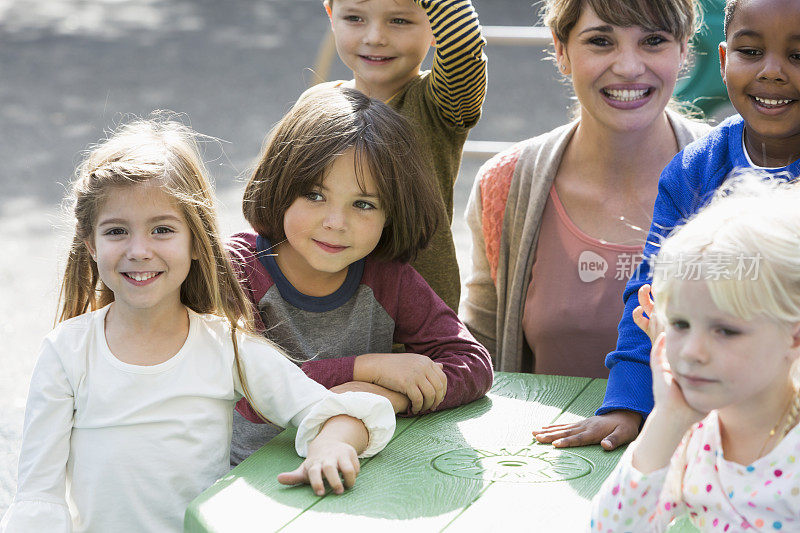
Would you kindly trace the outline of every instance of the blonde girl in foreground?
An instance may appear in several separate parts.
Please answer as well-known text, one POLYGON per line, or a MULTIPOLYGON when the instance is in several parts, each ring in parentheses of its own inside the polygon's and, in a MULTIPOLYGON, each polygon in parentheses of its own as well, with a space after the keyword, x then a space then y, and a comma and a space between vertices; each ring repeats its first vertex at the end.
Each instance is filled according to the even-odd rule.
POLYGON ((26 411, 16 497, 0 524, 0 532, 61 531, 181 531, 186 504, 228 471, 233 405, 244 395, 265 419, 298 426, 296 450, 307 458, 296 471, 279 475, 281 483, 309 482, 318 494, 324 493, 323 476, 337 494, 353 484, 359 468, 358 458, 379 452, 394 432, 394 413, 387 399, 363 392, 335 395, 311 380, 271 344, 252 334, 252 314, 221 244, 216 226, 213 195, 191 131, 176 122, 156 120, 129 123, 95 148, 79 168, 72 190, 76 229, 60 293, 61 322, 45 339, 32 379, 26 411))
POLYGON ((655 337, 657 323, 665 329, 654 339, 651 357, 655 405, 639 437, 629 448, 593 502, 592 531, 664 531, 674 517, 687 514, 702 531, 797 531, 800 526, 800 478, 796 462, 800 457, 800 430, 796 427, 800 405, 796 378, 800 334, 800 188, 777 179, 766 183, 750 176, 717 195, 711 204, 665 240, 654 262, 655 318, 652 322, 640 313, 654 310, 646 292, 640 292, 641 308, 635 315, 638 325, 655 337))

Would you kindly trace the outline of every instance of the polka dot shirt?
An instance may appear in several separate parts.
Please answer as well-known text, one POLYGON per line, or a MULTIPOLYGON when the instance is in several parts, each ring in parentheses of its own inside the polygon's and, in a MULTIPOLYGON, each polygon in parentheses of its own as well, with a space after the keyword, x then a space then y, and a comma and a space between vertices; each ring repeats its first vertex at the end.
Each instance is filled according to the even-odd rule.
POLYGON ((712 413, 692 428, 684 439, 685 452, 679 447, 672 459, 670 466, 646 475, 636 470, 631 464, 632 450, 627 451, 592 502, 591 532, 664 532, 673 518, 688 515, 694 525, 702 531, 737 532, 799 532, 800 525, 800 423, 768 454, 748 466, 724 460, 716 411, 712 413), (685 468, 683 479, 677 484, 680 468, 685 468))

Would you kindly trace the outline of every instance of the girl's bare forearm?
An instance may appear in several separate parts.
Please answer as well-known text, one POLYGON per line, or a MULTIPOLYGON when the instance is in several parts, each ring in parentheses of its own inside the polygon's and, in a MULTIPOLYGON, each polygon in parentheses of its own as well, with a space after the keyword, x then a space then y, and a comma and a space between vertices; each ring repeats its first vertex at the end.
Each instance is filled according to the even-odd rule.
POLYGON ((691 425, 677 423, 665 414, 660 414, 656 407, 646 421, 640 435, 631 446, 635 446, 632 458, 633 467, 645 474, 658 470, 668 466, 671 458, 686 432, 690 429, 691 425))
POLYGON ((317 436, 311 444, 326 441, 333 441, 344 442, 351 445, 359 455, 366 449, 369 443, 369 433, 363 422, 359 419, 346 415, 337 415, 327 420, 317 436))

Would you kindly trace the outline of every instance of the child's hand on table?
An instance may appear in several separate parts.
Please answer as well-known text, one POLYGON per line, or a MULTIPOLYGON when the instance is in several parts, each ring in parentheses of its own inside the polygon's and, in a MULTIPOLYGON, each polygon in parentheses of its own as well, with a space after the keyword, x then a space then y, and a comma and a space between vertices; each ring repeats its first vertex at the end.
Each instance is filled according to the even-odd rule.
POLYGON ((642 419, 642 415, 634 411, 618 410, 599 415, 590 417, 578 422, 545 426, 538 430, 534 430, 533 434, 538 441, 544 443, 552 443, 554 447, 569 447, 589 445, 600 443, 607 452, 636 439, 642 419))
MULTIPOLYGON (((556 447, 567 447, 589 445, 599 443, 605 450, 610 451, 620 446, 633 441, 638 434, 642 419, 642 415, 636 412, 627 410, 616 410, 601 415, 590 417, 579 422, 567 424, 550 425, 533 432, 536 439, 543 443, 551 443, 556 447)), ((637 294, 639 304, 633 312, 633 318, 638 327, 645 332, 653 343, 661 331, 661 327, 654 315, 654 304, 651 298, 651 288, 649 284, 642 285, 637 294)))
POLYGON ((324 481, 327 481, 334 493, 342 494, 346 488, 352 487, 360 470, 358 455, 366 449, 369 441, 368 431, 361 420, 345 415, 340 415, 329 418, 317 436, 308 445, 307 458, 296 470, 279 474, 277 479, 282 484, 291 485, 308 482, 317 495, 325 495, 324 481))
POLYGON ((434 409, 443 401, 447 388, 447 378, 443 370, 443 366, 426 356, 412 353, 386 353, 384 354, 366 354, 359 356, 355 359, 354 373, 354 380, 369 382, 403 394, 410 400, 412 413, 417 413, 434 409))

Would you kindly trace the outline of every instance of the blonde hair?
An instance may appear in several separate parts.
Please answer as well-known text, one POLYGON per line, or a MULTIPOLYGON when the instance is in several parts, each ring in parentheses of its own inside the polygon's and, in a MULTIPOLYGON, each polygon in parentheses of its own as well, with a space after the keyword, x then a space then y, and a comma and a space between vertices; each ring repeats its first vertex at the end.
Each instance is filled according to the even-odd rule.
POLYGON ((75 221, 75 230, 64 273, 59 296, 59 322, 98 309, 114 301, 114 294, 103 282, 85 244, 92 241, 99 213, 108 197, 116 188, 143 185, 156 186, 173 200, 184 217, 192 237, 193 258, 187 277, 180 287, 180 303, 198 313, 209 313, 224 317, 230 324, 236 367, 248 401, 247 385, 239 364, 236 330, 254 334, 252 305, 244 295, 219 234, 216 218, 214 193, 198 149, 197 134, 187 127, 156 113, 152 119, 134 121, 120 126, 111 136, 93 147, 78 168, 67 199, 75 221))
MULTIPOLYGON (((800 184, 790 176, 765 175, 751 171, 733 176, 719 188, 707 206, 670 234, 661 244, 658 254, 651 259, 656 313, 664 324, 665 310, 674 293, 677 282, 688 279, 704 279, 715 306, 726 313, 748 321, 757 317, 774 321, 786 327, 800 322, 800 210, 800 184), (690 261, 699 268, 690 274, 685 265, 690 261), (757 269, 741 270, 743 262, 757 269)), ((789 375, 795 392, 787 411, 775 430, 780 440, 794 427, 800 416, 800 359, 795 359, 789 375)), ((689 459, 687 455, 687 434, 679 446, 676 462, 670 469, 665 485, 675 501, 682 501, 684 472, 689 459)))
POLYGON ((708 205, 662 242, 659 252, 653 261, 653 291, 656 298, 656 310, 662 314, 674 291, 675 282, 686 278, 686 262, 690 260, 700 269, 693 272, 694 278, 706 279, 714 304, 722 311, 745 320, 761 317, 787 325, 800 322, 800 218, 797 207, 800 203, 800 186, 797 181, 773 177, 767 179, 759 174, 749 173, 735 176, 719 189, 708 205))
POLYGON ((543 0, 542 17, 544 24, 550 28, 561 42, 566 43, 570 32, 577 22, 584 8, 589 5, 601 20, 613 25, 624 27, 638 26, 651 31, 665 31, 671 34, 680 42, 693 35, 699 27, 699 18, 695 0, 543 0))
POLYGON ((366 164, 375 182, 380 203, 388 221, 372 255, 378 259, 407 261, 413 259, 419 250, 425 247, 441 222, 440 215, 445 210, 431 170, 414 130, 404 117, 379 100, 370 98, 355 89, 331 87, 314 88, 297 102, 272 130, 254 171, 245 189, 243 204, 243 216, 259 234, 269 239, 274 246, 285 238, 283 222, 285 212, 296 199, 321 184, 329 167, 342 153, 351 148, 355 151, 356 175, 363 186, 363 165, 366 164))

